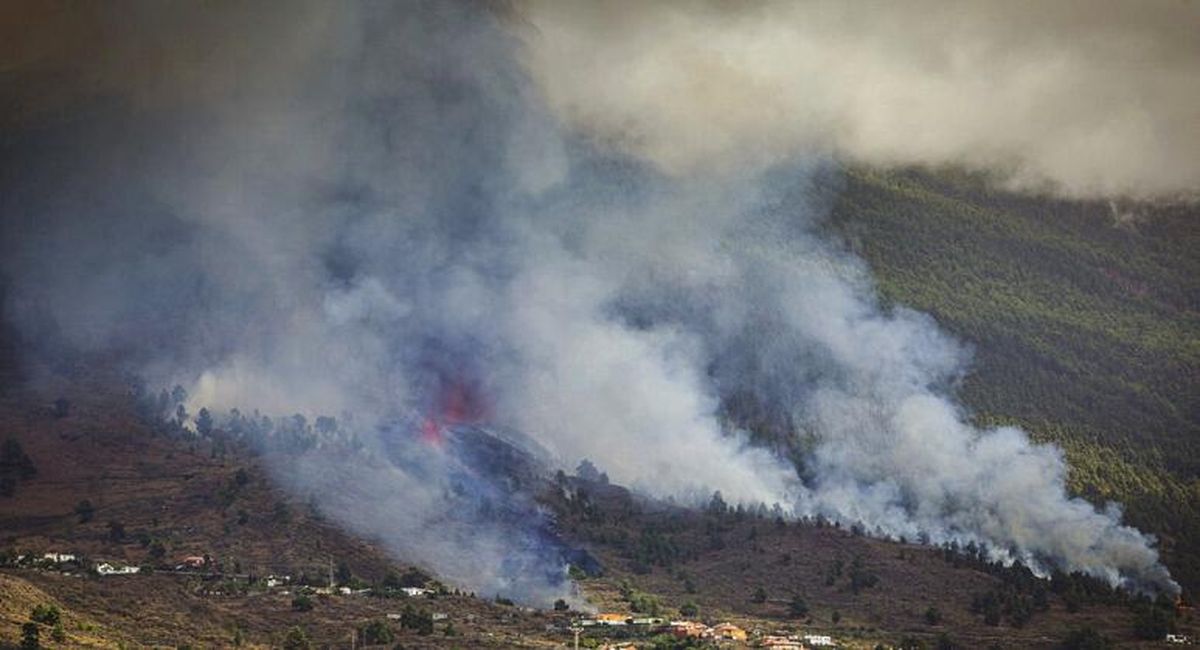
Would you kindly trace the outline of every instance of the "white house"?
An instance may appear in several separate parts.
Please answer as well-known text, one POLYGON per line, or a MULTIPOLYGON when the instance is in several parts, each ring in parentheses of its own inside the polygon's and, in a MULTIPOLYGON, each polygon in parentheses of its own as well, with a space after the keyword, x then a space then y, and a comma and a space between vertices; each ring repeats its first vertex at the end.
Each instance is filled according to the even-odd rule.
POLYGON ((806 635, 803 637, 806 644, 816 647, 833 647, 835 644, 831 636, 823 635, 806 635))
POLYGON ((44 560, 57 563, 72 562, 78 560, 77 556, 73 554, 50 552, 44 554, 42 558, 44 560))
POLYGON ((419 587, 404 587, 400 590, 410 597, 417 597, 431 593, 431 590, 419 587))
POLYGON ((140 567, 136 566, 132 566, 122 565, 105 562, 96 566, 97 573, 101 575, 128 575, 135 574, 140 572, 140 567))

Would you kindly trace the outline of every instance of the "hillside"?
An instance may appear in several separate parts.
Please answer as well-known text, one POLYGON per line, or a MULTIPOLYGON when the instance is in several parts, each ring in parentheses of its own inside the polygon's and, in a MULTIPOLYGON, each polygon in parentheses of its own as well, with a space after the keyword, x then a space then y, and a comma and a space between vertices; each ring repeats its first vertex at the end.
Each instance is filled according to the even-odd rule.
MULTIPOLYGON (((1071 466, 1070 489, 1094 501, 1122 501, 1128 522, 1158 535, 1165 560, 1190 602, 1200 586, 1200 264, 1196 207, 1090 204, 1028 198, 984 189, 979 180, 947 173, 848 171, 828 227, 871 266, 883 301, 924 310, 973 347, 976 360, 960 391, 980 424, 1014 423, 1064 448, 1071 466)), ((104 578, 25 568, 0 570, 0 643, 16 643, 33 606, 55 604, 62 612, 66 646, 280 644, 290 628, 302 628, 318 644, 343 642, 370 622, 387 621, 405 647, 553 647, 566 641, 565 615, 531 611, 449 590, 428 601, 329 594, 316 596, 312 611, 296 611, 290 593, 261 587, 262 576, 282 573, 318 589, 334 568, 339 584, 379 588, 410 569, 371 540, 353 538, 331 525, 309 499, 285 494, 264 469, 271 460, 246 447, 166 436, 139 415, 124 377, 105 359, 75 358, 49 366, 21 367, 11 331, 0 337, 0 437, 17 441, 37 473, 14 480, 11 497, 0 497, 0 550, 9 554, 61 551, 148 567, 172 565, 188 555, 210 556, 212 576, 171 572, 104 578), (410 604, 448 617, 423 636, 387 618, 410 604)), ((830 632, 847 645, 954 642, 961 647, 1056 647, 1070 631, 1089 627, 1126 646, 1140 643, 1132 630, 1149 605, 1074 576, 1039 582, 1020 570, 1001 570, 970 554, 878 539, 818 522, 778 522, 770 516, 732 511, 692 512, 640 499, 621 489, 567 476, 548 483, 542 498, 566 538, 590 551, 605 569, 599 577, 577 575, 582 592, 599 610, 634 613, 649 607, 674 618, 686 606, 709 623, 731 620, 749 629, 830 632)), ((1195 615, 1186 609, 1174 622, 1183 633, 1197 634, 1195 615)), ((592 630, 583 639, 594 646, 610 635, 592 630)))
MULTIPOLYGON (((1141 644, 1134 632, 1138 606, 1097 582, 1074 576, 1057 575, 1053 580, 1035 580, 1026 569, 1003 569, 972 556, 969 550, 954 551, 866 537, 863 533, 817 522, 788 522, 733 509, 698 512, 669 508, 639 500, 618 487, 568 478, 549 500, 561 514, 562 527, 589 545, 607 567, 604 577, 582 579, 583 591, 605 610, 678 616, 682 607, 695 606, 700 617, 710 620, 734 620, 747 627, 790 628, 832 635, 846 645, 870 647, 877 642, 938 645, 949 647, 1056 647, 1071 630, 1090 627, 1123 646, 1141 644), (798 615, 793 607, 798 598, 807 610, 798 615)), ((1180 631, 1191 635, 1197 621, 1190 612, 1175 621, 1180 631)))
MULTIPOLYGON (((378 590, 410 569, 383 554, 370 541, 350 537, 325 523, 319 512, 280 493, 261 468, 263 457, 236 446, 221 454, 210 441, 166 437, 139 423, 127 396, 83 383, 54 386, 71 403, 65 415, 37 393, 12 394, 0 407, 5 428, 37 465, 37 476, 22 481, 0 511, 1 548, 8 556, 55 551, 143 566, 143 573, 131 576, 81 575, 77 568, 0 568, 0 642, 16 643, 32 609, 41 605, 59 608, 65 642, 53 642, 48 625, 42 627, 43 647, 216 646, 278 647, 290 629, 303 629, 316 645, 343 643, 373 621, 386 624, 402 647, 562 647, 569 614, 532 611, 451 591, 425 599, 316 593, 333 568, 338 584, 378 590), (429 636, 403 629, 393 617, 411 606, 446 615, 429 636), (213 562, 204 572, 180 572, 166 569, 190 555, 209 555, 213 562), (292 584, 266 589, 261 580, 268 574, 293 576, 292 584), (292 598, 303 590, 312 593, 310 611, 298 611, 292 598), (86 522, 77 505, 86 498, 93 505, 86 522)), ((874 539, 820 522, 785 522, 732 509, 695 512, 637 497, 625 489, 565 475, 546 482, 541 500, 556 516, 560 533, 592 552, 604 568, 599 576, 576 575, 583 594, 598 611, 693 617, 709 623, 732 621, 746 629, 831 634, 847 647, 872 648, 877 644, 954 642, 960 647, 1054 647, 1069 630, 1091 628, 1115 641, 1134 644, 1135 602, 1092 581, 1061 577, 1054 582, 1036 581, 1021 571, 1003 571, 961 552, 874 539), (799 597, 809 611, 796 616, 792 602, 799 597)), ((630 631, 591 629, 582 638, 589 647, 609 640, 650 638, 630 631)), ((1189 613, 1175 620, 1181 633, 1197 633, 1195 617, 1189 613)))
POLYGON ((974 348, 974 363, 960 393, 982 424, 1020 424, 1038 439, 1063 446, 1071 466, 1071 489, 1097 502, 1116 500, 1126 504, 1127 521, 1161 536, 1165 558, 1177 580, 1194 593, 1200 584, 1200 328, 1200 205, 1077 202, 1019 195, 991 189, 980 179, 954 172, 889 171, 848 170, 830 224, 848 248, 869 262, 883 300, 924 311, 974 348))
POLYGON ((302 628, 315 644, 341 643, 372 622, 387 621, 405 647, 552 647, 544 631, 550 616, 451 592, 427 600, 314 594, 311 611, 297 611, 292 600, 305 583, 321 589, 333 573, 338 584, 377 585, 409 571, 368 541, 351 537, 329 524, 310 504, 288 497, 272 483, 260 457, 240 448, 217 454, 210 444, 163 437, 140 421, 114 375, 85 365, 72 371, 78 381, 48 380, 39 392, 8 388, 0 402, 0 429, 32 459, 37 475, 19 482, 13 496, 0 499, 0 551, 8 562, 18 554, 71 553, 91 562, 103 560, 143 567, 137 575, 100 577, 84 574, 72 563, 59 568, 0 568, 0 645, 17 642, 34 606, 58 606, 67 640, 59 644, 48 637, 51 628, 43 626, 42 647, 228 647, 236 641, 248 647, 278 647, 290 629, 302 628), (406 629, 386 615, 400 615, 406 606, 447 615, 428 636, 406 629), (211 566, 199 572, 166 571, 189 556, 208 556, 211 566), (269 575, 291 576, 291 582, 279 589, 265 589, 261 580, 269 575), (68 401, 67 414, 56 413, 49 394, 68 401), (86 519, 78 506, 85 500, 91 505, 86 519))

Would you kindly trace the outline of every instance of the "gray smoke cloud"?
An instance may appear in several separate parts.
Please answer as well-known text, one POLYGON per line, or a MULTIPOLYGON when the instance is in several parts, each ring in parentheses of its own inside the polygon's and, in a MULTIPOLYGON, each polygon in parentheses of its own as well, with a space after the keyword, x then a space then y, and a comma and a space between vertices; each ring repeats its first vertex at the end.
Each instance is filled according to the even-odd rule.
MULTIPOLYGON (((546 548, 535 503, 507 505, 522 527, 479 515, 505 496, 443 449, 420 442, 422 428, 467 420, 520 430, 564 468, 590 457, 616 481, 657 496, 697 501, 719 489, 729 501, 779 503, 797 515, 822 515, 885 534, 986 543, 997 557, 1081 571, 1137 587, 1174 588, 1148 537, 1120 523, 1120 515, 1066 496, 1062 455, 1013 429, 982 431, 971 426, 952 394, 969 356, 921 313, 879 307, 866 269, 818 232, 836 184, 827 148, 785 136, 786 148, 746 157, 764 138, 735 130, 712 133, 727 144, 699 151, 687 129, 626 140, 577 110, 588 97, 559 89, 545 58, 549 45, 591 26, 571 13, 523 5, 503 15, 471 4, 260 5, 178 10, 175 5, 131 3, 119 24, 66 11, 38 24, 69 24, 81 38, 68 51, 19 56, 10 71, 23 107, 10 118, 2 155, 6 316, 44 344, 119 353, 153 384, 189 386, 190 408, 337 415, 354 446, 323 441, 305 454, 276 459, 279 479, 358 533, 378 538, 401 559, 423 563, 457 585, 543 604, 569 593, 562 564, 546 548), (730 425, 722 406, 745 393, 796 428, 806 450, 801 472, 730 425), (700 167, 682 161, 698 152, 720 159, 700 167)), ((633 129, 656 129, 663 107, 636 103, 613 112, 633 129)), ((677 104, 670 120, 703 122, 715 99, 677 104)), ((620 95, 637 91, 606 77, 596 83, 620 95)), ((678 7, 648 7, 649 19, 678 7)))
POLYGON ((526 58, 550 106, 569 123, 592 133, 598 140, 641 155, 676 173, 782 160, 799 150, 822 151, 857 162, 882 165, 959 165, 991 173, 1011 186, 1077 197, 1122 194, 1144 197, 1194 195, 1200 185, 1200 131, 1200 44, 1194 36, 1200 13, 1197 2, 1166 0, 1133 3, 1116 0, 1050 2, 990 0, 847 3, 832 0, 721 2, 611 0, 606 2, 529 0, 521 4, 531 33, 526 58))

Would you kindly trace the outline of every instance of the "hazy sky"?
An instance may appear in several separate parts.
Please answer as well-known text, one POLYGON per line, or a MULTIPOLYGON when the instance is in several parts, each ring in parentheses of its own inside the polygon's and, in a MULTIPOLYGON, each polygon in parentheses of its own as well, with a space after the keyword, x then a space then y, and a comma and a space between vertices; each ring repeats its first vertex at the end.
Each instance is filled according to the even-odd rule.
POLYGON ((998 173, 1016 186, 1080 196, 1121 193, 1144 196, 1196 193, 1200 179, 1200 3, 1190 0, 1068 0, 1058 1, 996 0, 876 2, 805 1, 681 2, 530 0, 518 3, 528 24, 526 60, 546 99, 561 119, 612 145, 646 157, 677 174, 714 166, 756 164, 785 158, 799 150, 823 150, 848 160, 876 164, 957 164, 998 173))

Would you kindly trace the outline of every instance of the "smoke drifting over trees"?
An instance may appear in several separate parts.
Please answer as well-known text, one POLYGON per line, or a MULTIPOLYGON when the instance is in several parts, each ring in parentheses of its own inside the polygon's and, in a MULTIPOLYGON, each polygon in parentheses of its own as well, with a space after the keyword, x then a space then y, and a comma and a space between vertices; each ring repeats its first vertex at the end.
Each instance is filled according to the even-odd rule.
MULTIPOLYGON (((1080 571, 1141 587, 1174 588, 1147 537, 1064 492, 1065 465, 1057 449, 1032 445, 1020 430, 976 430, 952 395, 970 356, 923 314, 878 306, 866 268, 819 233, 836 178, 830 147, 809 138, 743 129, 755 121, 748 104, 705 93, 672 95, 679 103, 638 100, 638 83, 661 84, 660 76, 619 78, 619 62, 597 80, 602 117, 586 109, 597 98, 550 63, 572 61, 563 39, 608 33, 587 13, 523 3, 499 16, 476 5, 434 3, 181 8, 157 3, 129 4, 119 21, 66 8, 13 7, 42 34, 75 34, 70 46, 15 49, 10 73, 21 109, 6 117, 3 156, 5 315, 44 346, 117 352, 153 384, 189 385, 190 409, 350 414, 368 460, 319 448, 278 468, 282 482, 317 498, 332 517, 465 586, 549 604, 565 590, 537 536, 446 513, 460 468, 436 446, 419 443, 420 422, 480 421, 523 431, 566 468, 590 457, 616 481, 656 495, 699 501, 719 489, 728 501, 778 503, 798 515, 821 515, 886 534, 986 543, 998 556, 1080 571), (754 447, 720 415, 722 402, 745 392, 796 428, 807 444, 801 473, 769 450, 754 447)), ((1158 187, 1124 172, 1072 176, 1015 140, 995 145, 1070 190, 1173 190, 1196 179, 1193 169, 1158 187)), ((672 74, 684 66, 652 38, 633 52, 672 74)), ((762 107, 806 130, 829 126, 786 103, 762 107)), ((695 38, 679 8, 665 4, 645 17, 695 38)), ((727 36, 734 49, 761 42, 736 19, 727 36)), ((956 161, 956 144, 930 155, 933 162, 956 161)))

